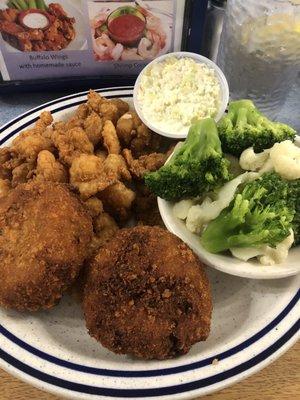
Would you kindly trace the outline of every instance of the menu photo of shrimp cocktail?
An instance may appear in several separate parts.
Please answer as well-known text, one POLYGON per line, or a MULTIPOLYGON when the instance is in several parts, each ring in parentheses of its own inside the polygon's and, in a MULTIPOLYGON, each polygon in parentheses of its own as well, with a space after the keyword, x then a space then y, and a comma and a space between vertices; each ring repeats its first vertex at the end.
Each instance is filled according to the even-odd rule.
POLYGON ((173 11, 174 5, 172 1, 166 0, 153 2, 139 1, 123 4, 120 7, 120 2, 113 3, 109 2, 102 3, 96 2, 89 2, 90 25, 92 33, 94 56, 97 61, 115 60, 136 61, 150 60, 169 51, 173 45, 172 41, 173 31, 173 11), (156 3, 154 8, 151 3, 156 3))
POLYGON ((189 1, 181 0, 133 0, 129 1, 79 0, 0 0, 0 66, 3 80, 23 80, 61 77, 65 76, 110 75, 137 75, 146 64, 160 55, 181 49, 184 28, 183 23, 186 8, 189 1))

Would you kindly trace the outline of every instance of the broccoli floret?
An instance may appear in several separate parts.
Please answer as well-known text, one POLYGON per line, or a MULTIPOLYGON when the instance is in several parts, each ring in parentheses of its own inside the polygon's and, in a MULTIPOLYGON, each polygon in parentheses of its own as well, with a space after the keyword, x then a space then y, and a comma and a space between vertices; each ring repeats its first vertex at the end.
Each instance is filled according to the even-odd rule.
POLYGON ((211 190, 229 180, 231 177, 228 171, 229 162, 223 156, 220 142, 215 121, 211 118, 207 118, 193 124, 190 129, 187 138, 180 148, 175 151, 169 162, 157 171, 145 175, 145 182, 151 191, 161 198, 172 201, 199 196, 206 192, 211 190))
POLYGON ((230 103, 228 109, 228 113, 222 117, 218 124, 218 129, 223 151, 239 157, 242 152, 249 147, 253 147, 255 152, 260 152, 273 146, 275 142, 280 142, 286 140, 295 140, 296 130, 285 124, 271 121, 258 110, 252 101, 248 100, 238 100, 230 103))
POLYGON ((294 218, 292 222, 292 228, 294 232, 294 245, 296 245, 300 244, 300 179, 296 179, 298 180, 289 181, 290 190, 289 201, 291 205, 295 207, 295 213, 294 218))
POLYGON ((213 253, 221 252, 233 247, 257 247, 263 245, 267 245, 274 247, 288 236, 292 227, 292 222, 295 215, 295 202, 290 199, 292 191, 289 181, 284 180, 277 174, 273 172, 263 174, 260 178, 254 181, 247 183, 241 193, 237 194, 229 206, 221 212, 217 218, 209 223, 201 238, 201 242, 205 249, 213 253))

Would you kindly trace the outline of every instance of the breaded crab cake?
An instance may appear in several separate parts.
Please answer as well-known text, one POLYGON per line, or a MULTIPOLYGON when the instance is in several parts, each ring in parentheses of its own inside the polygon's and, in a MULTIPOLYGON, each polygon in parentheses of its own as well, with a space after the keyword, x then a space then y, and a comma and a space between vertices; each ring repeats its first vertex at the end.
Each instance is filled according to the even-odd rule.
POLYGON ((88 254, 88 246, 92 238, 93 231, 91 218, 83 205, 69 189, 64 184, 45 182, 32 182, 26 184, 22 184, 10 191, 8 195, 0 199, 0 306, 11 308, 22 311, 26 310, 31 311, 50 308, 57 303, 66 289, 75 281, 88 254))
POLYGON ((88 268, 84 292, 83 308, 89 333, 104 346, 116 353, 127 354, 146 359, 165 359, 187 353, 193 344, 206 339, 209 335, 212 307, 209 283, 203 268, 199 260, 190 248, 174 235, 159 227, 138 226, 133 228, 123 229, 117 232, 114 238, 98 251, 88 268))

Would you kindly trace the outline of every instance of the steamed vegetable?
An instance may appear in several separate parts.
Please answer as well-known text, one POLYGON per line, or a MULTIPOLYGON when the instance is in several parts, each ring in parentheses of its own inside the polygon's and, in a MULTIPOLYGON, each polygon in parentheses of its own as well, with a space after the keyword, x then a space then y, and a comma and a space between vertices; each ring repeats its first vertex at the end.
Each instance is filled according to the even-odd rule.
POLYGON ((177 200, 199 196, 231 179, 228 170, 229 162, 223 157, 220 140, 218 136, 217 128, 215 122, 212 118, 207 118, 193 124, 190 129, 187 138, 181 147, 175 151, 169 162, 157 171, 149 173, 145 177, 145 183, 153 193, 162 198, 168 200, 177 200))
POLYGON ((300 179, 296 179, 298 180, 289 181, 289 202, 294 206, 295 210, 295 214, 292 223, 292 228, 294 232, 294 244, 296 245, 300 244, 300 179))
POLYGON ((232 155, 239 156, 246 148, 253 147, 255 152, 260 152, 273 146, 275 142, 280 142, 286 140, 294 140, 297 131, 285 124, 271 121, 256 108, 252 101, 248 100, 238 100, 230 103, 228 109, 228 113, 222 117, 218 124, 218 129, 223 151, 232 155))
MULTIPOLYGON (((274 172, 264 174, 257 180, 247 183, 241 193, 237 194, 234 199, 228 207, 222 211, 216 219, 209 223, 202 236, 201 241, 205 249, 213 253, 218 253, 232 248, 245 247, 258 247, 264 245, 268 245, 274 247, 290 235, 290 229, 293 228, 293 220, 297 214, 296 209, 296 205, 297 195, 300 194, 300 185, 298 180, 292 185, 274 172)), ((299 221, 296 225, 299 231, 299 221)))

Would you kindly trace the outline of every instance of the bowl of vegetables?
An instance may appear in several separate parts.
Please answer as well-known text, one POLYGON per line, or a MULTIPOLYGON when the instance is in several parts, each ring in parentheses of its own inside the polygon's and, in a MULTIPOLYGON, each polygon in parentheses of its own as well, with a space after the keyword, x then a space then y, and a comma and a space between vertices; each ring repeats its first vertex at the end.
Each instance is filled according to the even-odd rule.
POLYGON ((293 128, 285 124, 271 121, 258 110, 250 100, 240 100, 229 103, 228 111, 217 124, 210 118, 197 122, 191 126, 187 139, 177 147, 165 165, 160 170, 145 175, 145 181, 150 190, 157 195, 160 213, 167 228, 187 243, 198 255, 203 262, 217 269, 230 274, 248 278, 267 279, 280 278, 297 274, 300 269, 300 139, 293 128))

